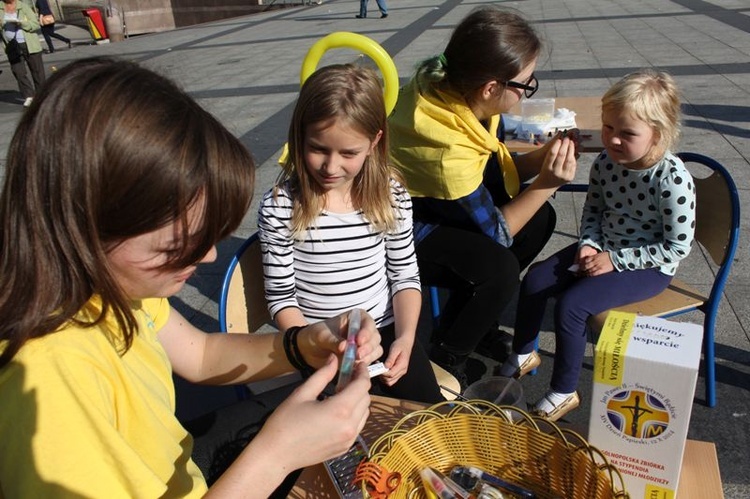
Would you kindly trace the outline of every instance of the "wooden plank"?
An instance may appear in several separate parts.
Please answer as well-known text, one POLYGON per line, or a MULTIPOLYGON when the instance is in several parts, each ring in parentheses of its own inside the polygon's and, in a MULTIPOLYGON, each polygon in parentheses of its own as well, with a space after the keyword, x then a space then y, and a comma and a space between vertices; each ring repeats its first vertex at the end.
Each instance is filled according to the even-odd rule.
POLYGON ((687 498, 702 498, 723 499, 724 497, 715 443, 709 442, 687 440, 684 452, 680 477, 676 497, 680 499, 687 498))
MULTIPOLYGON (((707 297, 688 285, 674 277, 669 286, 661 293, 656 296, 646 300, 615 308, 614 310, 647 316, 662 317, 666 315, 693 309, 701 305, 706 301, 707 297)), ((599 332, 603 326, 609 310, 589 318, 588 324, 592 331, 599 332)))

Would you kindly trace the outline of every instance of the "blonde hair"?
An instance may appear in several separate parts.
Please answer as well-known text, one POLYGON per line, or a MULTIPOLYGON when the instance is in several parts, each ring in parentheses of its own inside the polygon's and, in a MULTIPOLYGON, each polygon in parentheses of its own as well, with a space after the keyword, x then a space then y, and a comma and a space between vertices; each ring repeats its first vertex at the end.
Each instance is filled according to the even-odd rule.
POLYGON ((672 150, 679 138, 681 117, 680 104, 680 92, 673 78, 668 73, 651 69, 644 69, 625 76, 611 87, 602 98, 602 109, 616 109, 631 113, 636 118, 648 124, 660 137, 659 146, 666 150, 672 150))
POLYGON ((337 121, 351 127, 373 141, 381 131, 382 136, 371 153, 366 158, 362 169, 354 180, 351 194, 354 205, 362 211, 366 219, 379 231, 394 231, 397 223, 395 204, 391 194, 390 179, 402 180, 388 164, 388 146, 386 116, 382 85, 375 72, 366 68, 348 64, 327 66, 319 69, 308 78, 302 87, 293 114, 288 135, 289 153, 278 179, 275 194, 283 183, 288 182, 293 203, 291 229, 296 238, 309 228, 325 207, 325 192, 309 174, 305 166, 304 151, 306 131, 315 124, 337 121))

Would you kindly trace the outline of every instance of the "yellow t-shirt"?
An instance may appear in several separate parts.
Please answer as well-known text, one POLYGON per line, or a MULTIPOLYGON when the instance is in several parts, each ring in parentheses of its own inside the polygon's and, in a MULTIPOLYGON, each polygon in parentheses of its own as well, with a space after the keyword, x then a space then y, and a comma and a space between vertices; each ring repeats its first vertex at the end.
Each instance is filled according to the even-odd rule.
POLYGON ((53 497, 97 497, 115 498, 200 497, 206 492, 205 480, 191 458, 193 439, 175 417, 175 394, 170 361, 155 335, 167 320, 170 308, 167 299, 143 300, 135 311, 140 329, 127 353, 121 356, 106 331, 115 329, 114 320, 108 320, 96 328, 83 328, 71 324, 58 332, 27 342, 12 360, 0 373, 0 497, 12 498, 53 497))

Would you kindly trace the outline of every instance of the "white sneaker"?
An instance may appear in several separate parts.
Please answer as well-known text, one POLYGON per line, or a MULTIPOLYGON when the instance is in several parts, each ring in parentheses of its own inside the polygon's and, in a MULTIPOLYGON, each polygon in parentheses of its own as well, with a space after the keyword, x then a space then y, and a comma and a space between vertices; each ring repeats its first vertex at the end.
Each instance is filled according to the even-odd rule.
POLYGON ((23 105, 24 107, 28 107, 32 104, 33 98, 34 97, 27 97, 24 101, 23 105))

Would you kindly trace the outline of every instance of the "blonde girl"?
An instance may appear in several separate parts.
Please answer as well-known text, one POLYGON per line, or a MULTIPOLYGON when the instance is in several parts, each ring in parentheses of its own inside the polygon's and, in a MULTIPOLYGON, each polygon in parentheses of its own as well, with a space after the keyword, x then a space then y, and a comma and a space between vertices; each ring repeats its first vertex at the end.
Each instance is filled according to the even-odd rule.
POLYGON ((266 295, 271 313, 280 330, 323 319, 355 307, 367 310, 376 320, 387 355, 382 359, 389 371, 381 377, 381 388, 389 395, 428 402, 442 400, 429 360, 416 338, 416 330, 421 304, 420 283, 412 236, 411 199, 389 166, 385 108, 381 83, 372 70, 350 65, 336 65, 322 68, 313 74, 302 87, 289 130, 289 154, 276 186, 265 195, 259 209, 259 225, 264 264, 266 295))
POLYGON ((586 322, 590 316, 621 305, 646 299, 657 294, 667 287, 676 271, 679 261, 688 256, 694 235, 695 215, 695 190, 691 176, 682 163, 671 151, 680 135, 680 102, 678 89, 669 74, 652 70, 644 70, 626 76, 610 88, 602 100, 602 139, 605 149, 595 161, 590 171, 589 188, 583 211, 579 241, 531 268, 522 283, 516 319, 513 352, 500 369, 500 375, 520 377, 539 364, 540 360, 534 349, 547 300, 556 295, 555 320, 556 349, 551 385, 545 396, 534 405, 534 411, 555 421, 579 405, 580 400, 576 390, 586 343, 586 322))

